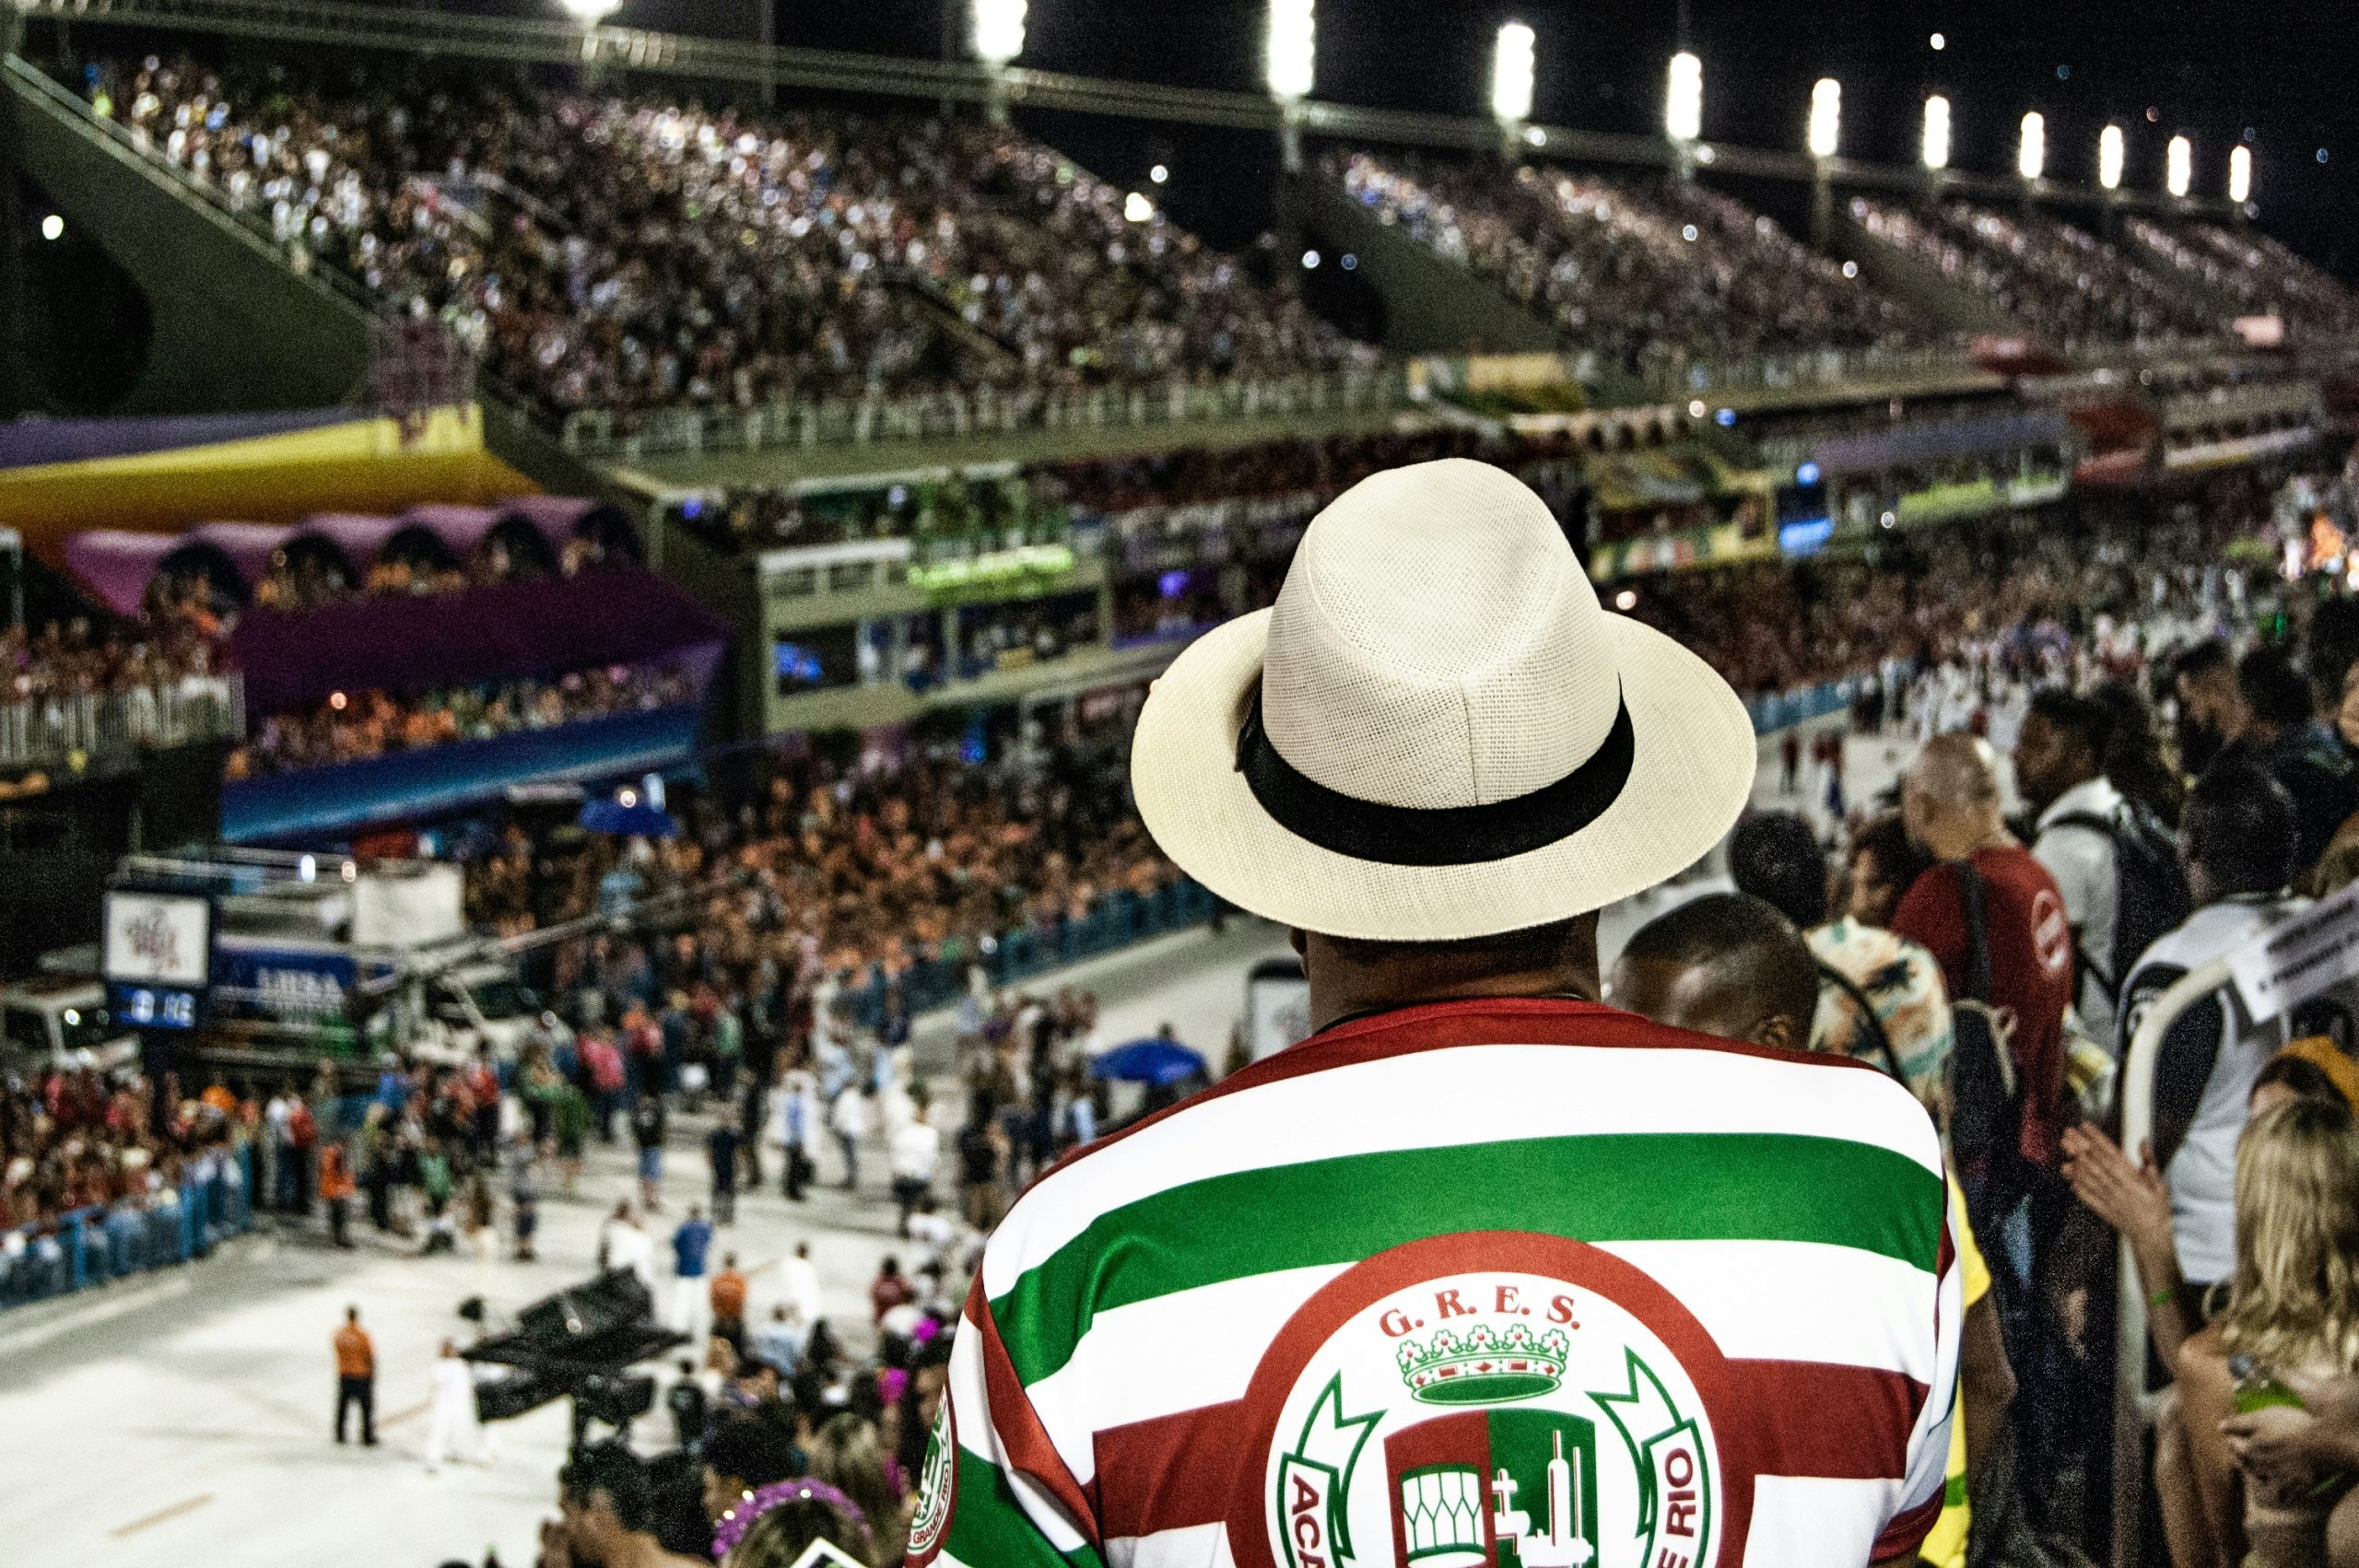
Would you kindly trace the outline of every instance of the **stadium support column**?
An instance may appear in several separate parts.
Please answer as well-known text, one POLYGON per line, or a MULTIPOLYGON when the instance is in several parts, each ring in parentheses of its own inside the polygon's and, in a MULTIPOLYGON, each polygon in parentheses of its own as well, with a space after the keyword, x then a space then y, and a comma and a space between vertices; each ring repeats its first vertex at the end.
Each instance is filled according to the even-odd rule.
POLYGON ((1818 252, 1829 253, 1832 247, 1832 190, 1826 160, 1813 159, 1810 236, 1813 248, 1818 252))
MULTIPOLYGON (((12 92, 0 91, 0 418, 13 418, 30 410, 30 390, 25 349, 28 336, 29 305, 25 274, 25 217, 21 197, 23 162, 16 98, 12 92)), ((14 4, 0 0, 0 58, 18 55, 23 40, 24 18, 14 4)))
POLYGON ((777 43, 776 28, 776 9, 780 0, 755 0, 757 12, 757 41, 762 53, 761 99, 765 109, 775 108, 777 87, 775 51, 777 43))
POLYGON ((1279 131, 1282 171, 1286 176, 1297 176, 1302 172, 1303 164, 1301 133, 1298 112, 1298 100, 1287 100, 1283 103, 1279 131))

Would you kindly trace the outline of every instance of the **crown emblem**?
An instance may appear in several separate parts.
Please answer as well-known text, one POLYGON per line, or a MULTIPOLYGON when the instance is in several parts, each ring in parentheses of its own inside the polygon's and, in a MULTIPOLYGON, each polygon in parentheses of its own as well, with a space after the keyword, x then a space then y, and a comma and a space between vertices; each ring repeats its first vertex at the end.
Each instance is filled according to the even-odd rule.
POLYGON ((1427 1340, 1402 1340, 1396 1354, 1403 1380, 1416 1400, 1436 1404, 1486 1404, 1528 1398, 1555 1389, 1569 1356, 1569 1341, 1562 1330, 1552 1328, 1536 1337, 1520 1321, 1496 1333, 1486 1325, 1476 1325, 1461 1339, 1449 1328, 1438 1329, 1427 1340))

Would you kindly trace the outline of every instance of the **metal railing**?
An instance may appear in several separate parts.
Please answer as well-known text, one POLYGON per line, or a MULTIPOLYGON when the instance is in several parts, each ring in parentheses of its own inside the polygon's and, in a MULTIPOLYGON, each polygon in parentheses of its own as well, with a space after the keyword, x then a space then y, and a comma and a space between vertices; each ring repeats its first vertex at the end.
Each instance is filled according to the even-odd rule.
POLYGON ((748 451, 1006 435, 1046 431, 1144 428, 1268 416, 1379 412, 1410 405, 1404 371, 1396 365, 1273 379, 1106 387, 1076 392, 984 388, 894 398, 771 404, 747 408, 576 412, 566 418, 561 438, 566 450, 580 456, 633 458, 656 453, 748 451))
POLYGON ((53 1222, 24 1226, 0 1235, 0 1309, 75 1293, 142 1272, 189 1262, 252 1227, 254 1171, 253 1150, 248 1145, 226 1153, 200 1156, 195 1172, 156 1198, 75 1210, 53 1222))
POLYGON ((1896 380, 1927 375, 1970 373, 1978 369, 1968 348, 1957 344, 1931 346, 1854 349, 1825 349, 1725 361, 1697 362, 1672 369, 1657 381, 1664 393, 1680 397, 1714 392, 1737 392, 1896 380))
POLYGON ((46 696, 0 704, 0 766, 74 766, 119 758, 143 749, 168 748, 199 742, 241 739, 246 727, 241 677, 231 674, 191 677, 113 693, 46 696))
POLYGON ((1002 934, 988 952, 921 960, 891 979, 874 970, 859 988, 848 988, 839 1003, 858 1024, 873 1029, 882 1026, 889 994, 898 989, 904 1012, 910 1016, 950 1002, 967 990, 968 965, 980 965, 992 989, 1009 986, 1048 970, 1210 920, 1217 902, 1208 889, 1182 878, 1145 895, 1121 890, 1100 897, 1084 917, 1061 919, 1052 924, 1015 929, 1002 934))

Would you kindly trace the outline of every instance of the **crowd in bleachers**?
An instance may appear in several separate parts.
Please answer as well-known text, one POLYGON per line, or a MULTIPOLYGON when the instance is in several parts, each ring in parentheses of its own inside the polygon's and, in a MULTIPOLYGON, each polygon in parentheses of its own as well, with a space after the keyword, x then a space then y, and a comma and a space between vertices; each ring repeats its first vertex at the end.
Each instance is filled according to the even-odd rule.
POLYGON ((1056 390, 1104 383, 1290 374, 1367 357, 1286 295, 1161 217, 1130 218, 1121 193, 1008 128, 968 121, 807 109, 765 115, 687 101, 550 92, 528 85, 288 67, 244 75, 151 57, 99 67, 90 92, 156 156, 217 188, 304 261, 344 272, 386 304, 442 318, 499 379, 559 409, 707 406, 980 388, 1056 390))
POLYGON ((2028 211, 2010 214, 1957 201, 1909 204, 1861 195, 1850 198, 1850 216, 1871 237, 1913 256, 1952 287, 1969 292, 2010 320, 2058 346, 2155 342, 2202 336, 2225 323, 2196 296, 2130 254, 2053 216, 2028 211))
POLYGON ((135 1074, 107 1073, 87 1061, 23 1063, 28 1075, 0 1083, 0 1300, 13 1295, 11 1272, 29 1266, 29 1227, 44 1226, 75 1211, 151 1210, 178 1204, 183 1180, 221 1177, 252 1137, 226 1090, 183 1098, 177 1080, 164 1085, 164 1120, 157 1121, 148 1085, 135 1074))
POLYGON ((2158 254, 2181 275, 2204 288, 2236 302, 2247 314, 2280 316, 2289 327, 2330 333, 2347 333, 2359 324, 2359 303, 2343 286, 2271 238, 2251 228, 2235 229, 2201 222, 2168 227, 2145 216, 2130 216, 2124 219, 2124 229, 2137 243, 2158 254))
POLYGON ((1491 279, 1554 322, 1571 342, 1597 353, 1606 369, 1660 380, 1691 362, 1730 361, 1778 353, 1899 345, 1930 337, 1928 324, 1835 263, 1812 253, 1769 218, 1696 184, 1634 178, 1613 181, 1557 169, 1455 161, 1410 153, 1330 155, 1327 175, 1381 221, 1491 279))
POLYGON ((673 706, 694 699, 694 684, 678 669, 667 666, 621 666, 577 671, 553 677, 527 677, 403 695, 373 690, 335 694, 309 711, 274 714, 257 719, 250 740, 231 753, 226 769, 233 780, 330 766, 463 741, 488 739, 627 712, 673 706))

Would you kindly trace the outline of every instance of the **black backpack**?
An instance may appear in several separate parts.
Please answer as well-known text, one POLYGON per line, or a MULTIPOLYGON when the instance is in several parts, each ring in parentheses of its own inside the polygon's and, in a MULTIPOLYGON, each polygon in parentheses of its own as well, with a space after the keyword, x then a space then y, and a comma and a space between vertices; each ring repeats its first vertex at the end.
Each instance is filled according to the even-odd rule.
POLYGON ((1951 1149, 1963 1167, 1977 1174, 2011 1170, 2020 1157, 2020 1133, 2024 1109, 2011 1045, 2012 1022, 1992 1004, 1992 982, 1987 935, 1984 886, 1971 860, 1951 863, 1959 883, 1967 932, 1966 983, 1962 992, 1952 996, 1953 1049, 1949 1064, 1951 1149))
POLYGON ((2103 834, 2113 847, 2116 875, 2116 916, 2110 953, 2089 954, 2075 936, 2074 952, 2083 974, 2094 977, 2110 1002, 2118 1008, 2122 985, 2135 963, 2155 941, 2182 923, 2192 910, 2189 892, 2170 831, 2154 813, 2142 803, 2125 799, 2110 814, 2073 812, 2046 824, 2042 830, 2071 826, 2103 834))

